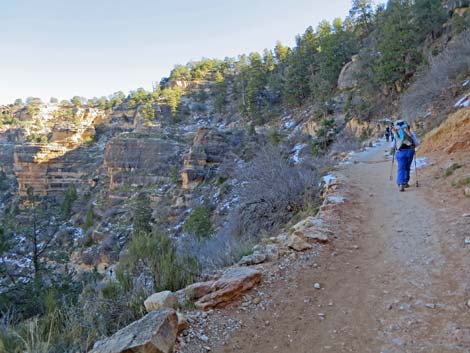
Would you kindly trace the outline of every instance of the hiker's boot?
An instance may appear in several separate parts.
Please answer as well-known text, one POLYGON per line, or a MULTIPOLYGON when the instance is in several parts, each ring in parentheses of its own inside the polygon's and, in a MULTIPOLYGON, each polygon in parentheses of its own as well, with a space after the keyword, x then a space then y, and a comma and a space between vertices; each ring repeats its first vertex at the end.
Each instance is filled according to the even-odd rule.
POLYGON ((399 185, 399 190, 400 192, 404 192, 405 190, 405 186, 406 185, 403 184, 399 185))

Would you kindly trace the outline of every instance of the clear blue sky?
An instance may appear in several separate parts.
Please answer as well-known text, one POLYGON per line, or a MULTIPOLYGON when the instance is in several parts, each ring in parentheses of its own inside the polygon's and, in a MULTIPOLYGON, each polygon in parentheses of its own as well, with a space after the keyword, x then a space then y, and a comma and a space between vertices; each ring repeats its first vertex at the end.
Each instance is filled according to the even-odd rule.
POLYGON ((214 0, 59 0, 0 0, 0 104, 10 103, 17 97, 37 96, 47 100, 52 96, 62 99, 78 95, 88 97, 107 95, 120 90, 125 92, 140 87, 151 89, 152 83, 168 75, 175 64, 182 64, 205 57, 222 59, 274 47, 276 40, 293 47, 295 35, 303 32, 309 24, 315 27, 322 19, 331 20, 336 17, 345 18, 350 6, 350 0, 238 0, 234 1, 214 0))

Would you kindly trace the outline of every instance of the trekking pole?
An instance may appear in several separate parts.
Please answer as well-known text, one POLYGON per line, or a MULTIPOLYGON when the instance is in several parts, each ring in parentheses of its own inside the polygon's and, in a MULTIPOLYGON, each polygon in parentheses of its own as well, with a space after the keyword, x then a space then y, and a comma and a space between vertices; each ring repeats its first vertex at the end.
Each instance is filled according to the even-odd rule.
POLYGON ((389 180, 392 181, 393 181, 393 171, 395 156, 395 149, 392 155, 392 162, 390 174, 389 180))
POLYGON ((419 187, 418 175, 417 164, 417 155, 415 152, 414 161, 415 168, 416 180, 416 187, 419 187))

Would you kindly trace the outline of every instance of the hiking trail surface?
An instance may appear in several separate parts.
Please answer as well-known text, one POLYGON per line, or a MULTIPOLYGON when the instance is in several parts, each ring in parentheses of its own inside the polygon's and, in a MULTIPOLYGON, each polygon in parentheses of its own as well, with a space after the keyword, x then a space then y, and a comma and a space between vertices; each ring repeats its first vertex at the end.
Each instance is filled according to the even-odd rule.
POLYGON ((393 182, 389 181, 390 159, 385 157, 386 144, 380 145, 353 156, 354 163, 338 167, 337 173, 342 175, 341 194, 346 198, 338 207, 336 221, 328 225, 335 234, 334 240, 328 245, 319 246, 297 256, 290 266, 279 266, 270 280, 264 282, 252 296, 262 295, 267 304, 262 309, 248 310, 235 306, 224 309, 224 318, 231 317, 239 326, 229 334, 219 327, 219 338, 209 332, 209 344, 200 344, 202 351, 258 353, 278 352, 315 353, 325 352, 424 353, 470 352, 470 282, 468 278, 470 259, 464 238, 470 227, 470 217, 463 217, 461 208, 433 195, 431 176, 425 173, 418 189, 414 185, 415 173, 409 183, 413 186, 404 192, 398 192, 395 169, 393 182))

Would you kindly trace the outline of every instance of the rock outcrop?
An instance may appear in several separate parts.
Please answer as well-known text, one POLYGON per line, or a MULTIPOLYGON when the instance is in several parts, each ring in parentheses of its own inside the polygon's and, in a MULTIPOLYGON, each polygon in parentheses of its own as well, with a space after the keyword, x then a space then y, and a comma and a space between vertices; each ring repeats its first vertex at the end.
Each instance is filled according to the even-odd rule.
POLYGON ((362 64, 359 55, 354 55, 351 61, 346 64, 342 69, 338 78, 337 84, 339 89, 342 90, 353 88, 357 85, 358 81, 357 76, 362 70, 362 64))
POLYGON ((45 145, 35 144, 26 144, 22 145, 16 145, 14 149, 14 167, 18 185, 18 194, 24 197, 28 188, 32 187, 36 195, 45 196, 56 196, 63 195, 69 186, 69 185, 78 183, 81 178, 84 174, 85 165, 94 162, 90 159, 90 155, 77 150, 71 151, 66 147, 56 144, 49 144, 45 145))
POLYGON ((172 167, 176 169, 180 162, 181 145, 175 141, 167 139, 144 137, 140 138, 130 137, 116 137, 107 144, 104 155, 104 165, 107 170, 110 181, 110 190, 120 186, 136 184, 140 186, 145 186, 156 183, 162 180, 167 181, 172 172, 172 167))
POLYGON ((184 166, 181 174, 183 182, 182 187, 185 189, 192 189, 198 186, 204 179, 209 167, 220 165, 229 149, 229 145, 226 140, 223 134, 214 129, 204 127, 200 127, 197 132, 194 139, 193 144, 188 154, 184 155, 184 166))
POLYGON ((248 267, 234 267, 228 269, 223 273, 222 277, 213 283, 211 287, 211 293, 208 294, 200 298, 196 303, 196 307, 203 309, 207 309, 226 304, 232 301, 245 291, 253 287, 257 283, 261 281, 262 273, 256 269, 248 267))
POLYGON ((11 172, 13 170, 14 160, 14 145, 9 143, 0 143, 0 171, 7 173, 11 172))
POLYGON ((347 128, 353 132, 356 136, 361 137, 365 137, 372 136, 378 134, 383 134, 383 132, 384 126, 382 126, 366 121, 362 121, 356 118, 352 118, 354 119, 349 120, 346 126, 347 128))
POLYGON ((175 344, 178 331, 178 320, 177 313, 172 309, 161 309, 148 314, 141 319, 120 330, 110 337, 100 341, 96 342, 90 353, 171 353, 175 344))
POLYGON ((448 0, 447 3, 447 10, 449 14, 450 15, 451 15, 456 12, 459 14, 461 13, 459 12, 463 12, 470 7, 470 0, 448 0))

